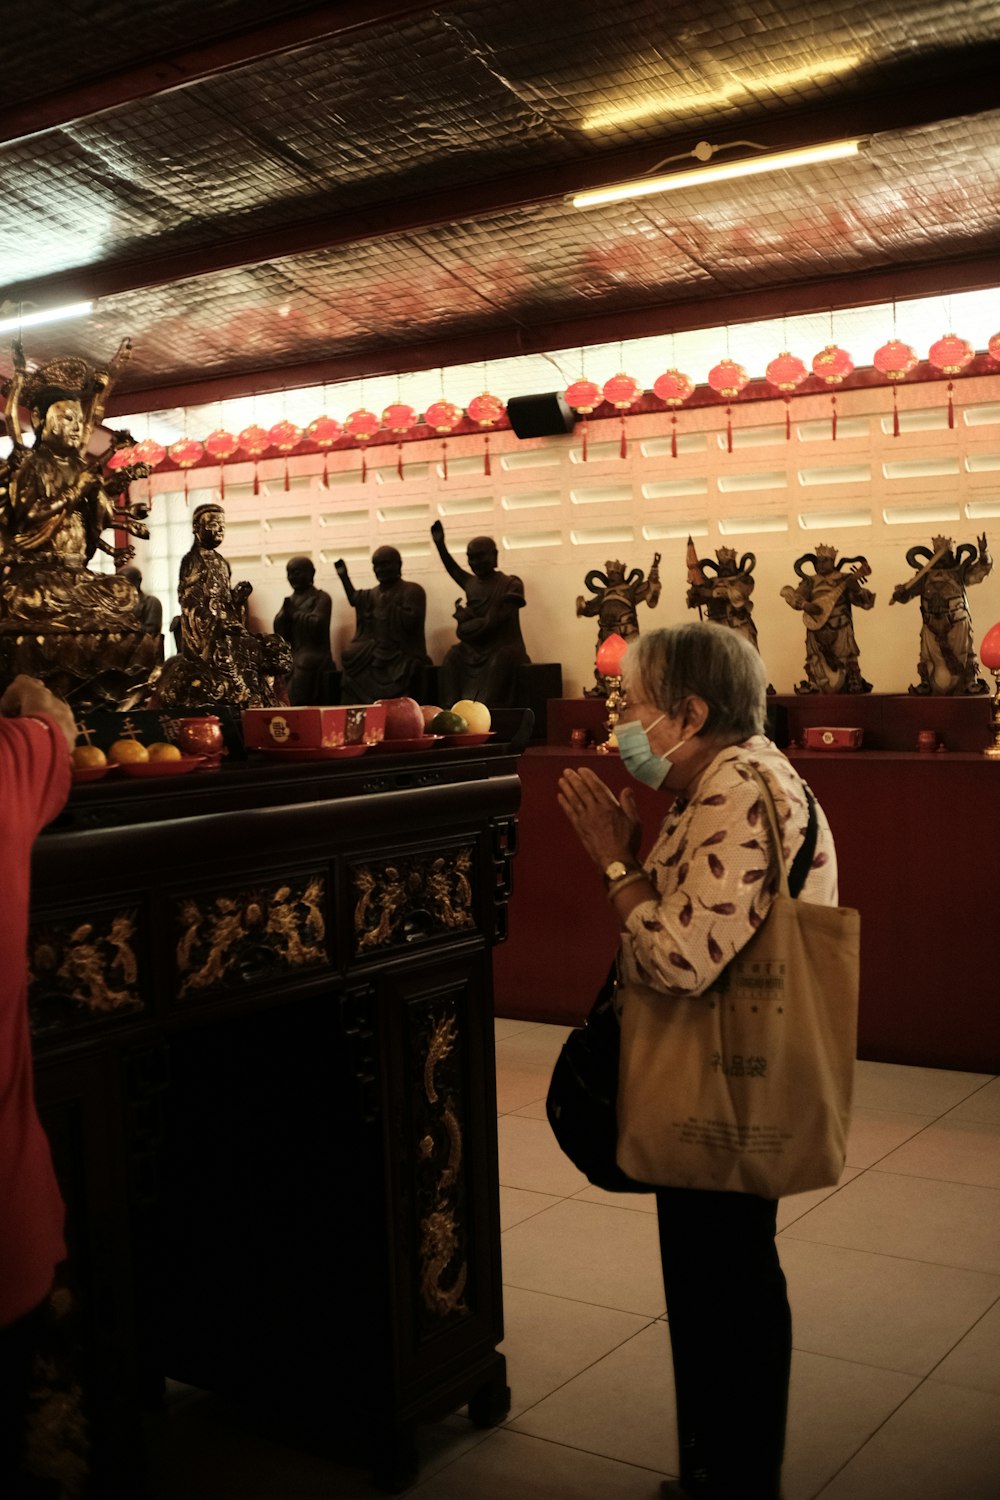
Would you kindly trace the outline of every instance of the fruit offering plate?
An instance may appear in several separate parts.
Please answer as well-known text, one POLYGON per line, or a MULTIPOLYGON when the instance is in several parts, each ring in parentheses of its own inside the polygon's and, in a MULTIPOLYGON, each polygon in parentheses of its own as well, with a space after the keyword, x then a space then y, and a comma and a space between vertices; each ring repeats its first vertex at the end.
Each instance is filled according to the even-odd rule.
POLYGON ((495 730, 483 732, 452 733, 440 735, 439 748, 471 748, 484 744, 490 739, 495 737, 495 730))
POLYGON ((115 771, 119 768, 114 764, 110 763, 103 765, 76 767, 72 768, 72 784, 81 784, 101 780, 110 773, 115 771))
POLYGON ((441 740, 444 736, 433 734, 410 738, 384 739, 372 745, 371 749, 377 753, 401 753, 425 751, 429 750, 441 740))
POLYGON ((260 747, 257 752, 274 761, 295 762, 313 761, 356 757, 361 755, 373 747, 363 743, 339 746, 323 746, 283 748, 277 747, 260 747))
POLYGON ((180 759, 172 759, 126 762, 120 762, 118 768, 131 778, 152 778, 185 774, 197 770, 204 762, 204 757, 182 755, 180 759))

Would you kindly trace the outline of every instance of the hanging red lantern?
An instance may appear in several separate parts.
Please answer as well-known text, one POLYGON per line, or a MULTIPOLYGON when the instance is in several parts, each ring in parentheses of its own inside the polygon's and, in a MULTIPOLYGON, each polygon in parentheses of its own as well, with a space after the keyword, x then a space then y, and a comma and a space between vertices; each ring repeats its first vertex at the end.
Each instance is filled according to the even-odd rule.
POLYGON ((186 498, 188 492, 188 480, 187 471, 198 462, 204 455, 203 445, 195 439, 184 438, 170 446, 168 452, 171 460, 184 471, 184 493, 186 498))
POLYGON ((487 392, 484 392, 471 400, 467 408, 468 417, 482 427, 489 427, 495 425, 505 414, 505 405, 501 399, 487 392))
POLYGON ((951 375, 959 374, 974 358, 974 351, 969 342, 950 332, 938 340, 931 347, 928 354, 929 363, 944 374, 951 375))
POLYGON ((380 420, 376 414, 365 408, 359 408, 349 414, 345 422, 345 430, 349 436, 362 446, 361 475, 363 483, 367 478, 367 465, 364 446, 379 432, 380 420))
POLYGON ((215 429, 205 440, 205 450, 208 455, 218 460, 220 465, 219 483, 220 499, 225 500, 225 488, 224 465, 237 449, 239 441, 235 435, 224 429, 215 429))
POLYGON ((106 467, 110 471, 119 470, 135 460, 135 447, 126 446, 115 451, 108 460, 106 467))
POLYGON ((188 469, 195 465, 203 456, 204 452, 203 445, 194 439, 184 438, 172 444, 168 451, 171 459, 180 469, 188 469))
POLYGON ((302 430, 295 424, 287 420, 281 420, 273 425, 267 433, 269 444, 279 452, 285 454, 292 452, 302 440, 302 430))
POLYGON ((424 415, 425 423, 439 433, 450 433, 458 426, 462 419, 461 409, 451 402, 443 399, 433 403, 426 408, 424 415))
POLYGON ((604 398, 619 411, 625 411, 633 405, 641 393, 641 387, 638 381, 623 372, 619 373, 613 376, 604 384, 603 391, 604 398))
POLYGON ((211 457, 223 463, 233 455, 239 446, 239 439, 232 433, 223 429, 216 429, 206 437, 204 445, 206 453, 211 457))
POLYGON ((792 392, 807 378, 808 372, 803 361, 786 350, 782 352, 769 362, 766 368, 766 380, 782 392, 792 392))
POLYGON ((591 414, 602 401, 602 391, 594 382, 587 379, 581 378, 570 385, 565 392, 565 399, 568 405, 582 415, 591 414))
POLYGON ((894 381, 905 379, 918 363, 917 356, 911 347, 897 339, 892 339, 875 351, 873 358, 873 365, 878 371, 894 381))
POLYGON ((404 403, 392 403, 384 409, 381 419, 382 425, 389 431, 400 435, 408 431, 416 423, 416 413, 413 407, 404 403))
POLYGON ((165 447, 151 438, 146 438, 133 449, 133 457, 136 462, 141 462, 155 468, 163 461, 166 455, 165 447))
POLYGON ((668 406, 679 406, 693 394, 694 384, 689 376, 671 368, 655 380, 653 387, 654 394, 668 406))
POLYGON ((254 461, 254 472, 253 491, 254 495, 259 495, 259 477, 257 461, 270 445, 268 432, 257 424, 251 424, 239 433, 239 445, 241 450, 254 461))
POLYGON ((339 421, 326 415, 321 415, 312 421, 306 430, 306 437, 324 451, 324 462, 321 481, 324 488, 328 488, 328 449, 343 436, 344 429, 339 421))
POLYGON ((337 419, 322 415, 313 420, 306 429, 306 437, 323 450, 330 447, 343 436, 343 426, 337 419))
POLYGON ((989 338, 988 347, 989 354, 994 361, 1000 363, 1000 331, 989 338))
POLYGON ((249 457, 256 460, 266 451, 270 445, 268 432, 257 424, 251 424, 239 433, 239 448, 249 457))
POLYGON ((402 435, 412 427, 416 420, 416 413, 413 407, 405 403, 396 403, 389 404, 383 411, 381 420, 384 427, 397 435, 397 472, 400 479, 404 478, 402 435))
POLYGON ((737 397, 748 383, 749 377, 745 369, 731 358, 725 358, 710 370, 707 378, 709 386, 719 395, 727 399, 737 397))
POLYGON ((854 369, 853 360, 847 352, 834 344, 828 344, 812 359, 812 371, 828 385, 839 385, 854 369))
MULTIPOLYGON (((975 352, 969 342, 950 332, 934 343, 929 350, 928 361, 933 367, 950 376, 960 373, 972 361, 975 352)), ((953 382, 949 379, 947 390, 948 399, 947 404, 948 424, 949 430, 954 428, 953 382)))

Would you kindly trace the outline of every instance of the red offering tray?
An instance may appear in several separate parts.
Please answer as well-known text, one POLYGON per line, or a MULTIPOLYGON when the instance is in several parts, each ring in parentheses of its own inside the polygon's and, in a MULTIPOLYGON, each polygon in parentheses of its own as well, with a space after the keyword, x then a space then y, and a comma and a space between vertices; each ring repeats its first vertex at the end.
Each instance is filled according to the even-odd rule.
POLYGON ((259 747, 257 752, 275 761, 298 762, 357 757, 365 753, 373 746, 363 743, 350 745, 326 747, 320 746, 284 748, 259 747))
POLYGON ((117 767, 127 775, 136 778, 152 778, 185 774, 195 771, 203 765, 204 757, 198 756, 183 756, 178 760, 161 760, 141 762, 120 762, 117 767))
POLYGON ((484 732, 471 732, 444 734, 440 737, 439 748, 472 748, 483 744, 495 736, 495 730, 484 732))
POLYGON ((109 763, 102 766, 95 766, 72 768, 72 782, 77 785, 102 779, 110 773, 118 769, 115 764, 109 763))
POLYGON ((444 737, 440 735, 427 735, 413 738, 383 739, 369 747, 376 753, 399 753, 428 751, 444 737))

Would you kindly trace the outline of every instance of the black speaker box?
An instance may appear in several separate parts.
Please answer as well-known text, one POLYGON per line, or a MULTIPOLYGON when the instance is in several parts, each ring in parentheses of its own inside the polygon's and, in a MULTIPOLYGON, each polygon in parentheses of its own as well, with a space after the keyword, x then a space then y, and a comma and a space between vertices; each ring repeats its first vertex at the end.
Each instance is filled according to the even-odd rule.
POLYGON ((508 401, 506 409, 512 430, 518 438, 529 438, 570 433, 575 426, 576 416, 559 392, 513 397, 508 401))

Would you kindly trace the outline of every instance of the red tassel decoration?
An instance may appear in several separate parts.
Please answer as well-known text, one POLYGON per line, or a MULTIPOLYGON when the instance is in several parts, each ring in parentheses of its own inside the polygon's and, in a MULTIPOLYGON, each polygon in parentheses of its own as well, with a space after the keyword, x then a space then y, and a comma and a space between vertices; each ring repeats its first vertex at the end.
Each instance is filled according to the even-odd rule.
POLYGON ((727 453, 733 453, 733 443, 732 424, 731 420, 732 410, 731 406, 727 406, 726 410, 727 424, 727 453))
POLYGON ((402 481, 404 478, 403 451, 403 445, 401 441, 397 445, 397 470, 398 476, 402 481))
POLYGON ((220 501, 224 501, 225 497, 225 490, 224 467, 220 465, 220 481, 219 485, 220 501))
POLYGON ((949 429, 953 429, 955 424, 953 398, 953 382, 949 381, 947 386, 948 396, 948 425, 949 429))
POLYGON ((284 468, 284 490, 286 493, 290 491, 290 479, 288 461, 286 457, 284 468))
POLYGON ((620 456, 624 460, 627 456, 627 443, 625 418, 623 413, 621 420, 620 456))
POLYGON ((837 441, 837 431, 838 417, 836 400, 836 396, 831 396, 831 437, 833 441, 837 441))
POLYGON ((790 406, 790 399, 786 396, 785 400, 786 410, 786 441, 790 441, 791 437, 790 406))
POLYGON ((442 476, 446 481, 448 478, 447 449, 447 443, 442 441, 442 476))
POLYGON ((588 462, 588 425, 585 418, 582 425, 582 462, 588 462))
POLYGON ((365 450, 362 446, 362 454, 361 473, 362 483, 367 482, 367 467, 365 450))
POLYGON ((259 476, 257 463, 255 461, 254 468, 253 495, 258 496, 260 493, 259 476))
POLYGON ((676 414, 673 414, 671 418, 672 425, 671 440, 671 453, 673 458, 677 458, 678 454, 677 435, 676 426, 677 428, 677 421, 676 414))
POLYGON ((484 439, 484 475, 490 476, 492 471, 491 464, 489 434, 487 433, 484 439))
POLYGON ((188 500, 189 490, 189 479, 188 470, 184 469, 184 488, 185 504, 188 500))
POLYGON ((329 489, 328 476, 328 453, 324 451, 324 461, 321 479, 321 484, 324 489, 329 489))
POLYGON ((900 434, 900 429, 896 387, 894 385, 892 389, 893 403, 893 436, 897 438, 900 434))

